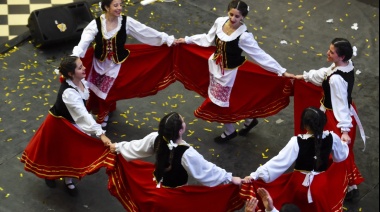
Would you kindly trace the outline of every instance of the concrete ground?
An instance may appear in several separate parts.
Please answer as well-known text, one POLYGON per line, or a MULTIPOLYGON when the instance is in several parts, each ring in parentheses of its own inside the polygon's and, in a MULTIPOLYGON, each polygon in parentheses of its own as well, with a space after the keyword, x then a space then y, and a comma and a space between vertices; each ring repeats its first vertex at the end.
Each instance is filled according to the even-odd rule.
MULTIPOLYGON (((256 0, 247 2, 250 6, 250 11, 245 21, 262 48, 276 59, 291 73, 300 74, 305 70, 327 66, 325 54, 333 37, 346 37, 358 49, 357 56, 353 58, 357 72, 353 96, 367 136, 367 147, 365 152, 361 151, 363 145, 358 134, 356 139, 355 154, 357 164, 366 181, 360 185, 360 199, 356 202, 344 202, 344 211, 379 211, 379 47, 379 10, 378 1, 339 0, 295 1, 256 0), (288 44, 280 44, 284 40, 288 44)), ((123 211, 124 207, 107 191, 107 176, 103 170, 78 182, 79 195, 74 198, 66 194, 62 181, 56 189, 47 188, 43 180, 30 173, 25 172, 19 160, 25 147, 46 116, 48 110, 54 102, 59 83, 53 71, 59 63, 61 57, 70 53, 77 41, 58 43, 48 48, 34 48, 26 32, 21 39, 3 44, 2 48, 10 49, 1 54, 0 85, 1 106, 0 113, 0 212, 33 211, 123 211)), ((244 177, 278 153, 293 134, 293 103, 276 115, 259 120, 259 124, 245 137, 238 137, 223 145, 214 143, 212 139, 223 131, 220 123, 213 123, 194 118, 193 112, 204 100, 195 93, 187 90, 177 82, 154 96, 119 101, 117 109, 111 118, 107 133, 114 142, 139 138, 152 131, 158 124, 156 119, 171 111, 177 111, 186 117, 188 129, 195 132, 189 136, 184 136, 187 142, 193 144, 206 159, 234 173, 234 175, 244 177)), ((126 14, 152 27, 178 37, 207 32, 217 17, 226 15, 228 1, 216 0, 211 1, 199 0, 180 0, 173 2, 159 2, 143 7, 137 3, 129 3, 126 7, 126 14)), ((130 38, 127 43, 138 43, 135 39, 130 38)), ((97 9, 93 5, 93 12, 97 14, 97 9)))

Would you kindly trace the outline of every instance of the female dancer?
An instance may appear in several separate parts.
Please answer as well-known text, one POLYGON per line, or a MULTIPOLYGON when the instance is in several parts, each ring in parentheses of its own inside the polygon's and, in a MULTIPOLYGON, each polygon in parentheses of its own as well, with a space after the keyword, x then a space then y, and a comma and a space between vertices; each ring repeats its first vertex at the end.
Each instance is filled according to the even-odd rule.
MULTIPOLYGON (((105 12, 101 16, 90 22, 83 32, 79 44, 73 48, 73 55, 83 58, 90 44, 95 41, 95 49, 93 62, 90 73, 87 79, 91 92, 89 101, 86 107, 93 113, 98 115, 96 121, 104 127, 108 124, 109 113, 116 109, 116 101, 107 100, 107 96, 111 88, 113 87, 120 70, 127 72, 128 67, 123 66, 122 63, 126 61, 130 53, 130 51, 124 47, 128 34, 143 43, 155 46, 159 46, 165 43, 170 47, 174 41, 174 37, 162 32, 160 32, 143 24, 128 16, 121 15, 122 9, 122 0, 101 0, 101 9, 105 12)), ((131 72, 134 70, 128 70, 131 72)))
MULTIPOLYGON (((267 189, 271 194, 277 208, 281 208, 281 205, 285 203, 292 203, 296 205, 303 211, 333 211, 342 210, 342 205, 347 185, 347 173, 346 163, 342 162, 347 158, 349 152, 347 142, 341 140, 339 136, 333 132, 323 130, 327 121, 324 112, 314 107, 307 107, 302 114, 301 128, 308 133, 292 137, 288 143, 279 153, 279 154, 271 159, 262 166, 258 167, 256 171, 245 177, 244 182, 248 183, 252 182, 253 188, 263 187, 267 189), (283 175, 293 164, 295 161, 294 172, 283 175), (334 163, 329 168, 329 157, 331 153, 334 163)), ((248 189, 242 188, 244 194, 248 189)))
MULTIPOLYGON (((243 65, 247 59, 242 54, 243 51, 249 55, 253 60, 266 70, 280 76, 293 77, 293 74, 287 73, 285 69, 274 59, 260 48, 251 33, 247 31, 247 27, 242 20, 248 15, 249 8, 244 1, 234 0, 227 5, 228 17, 218 17, 207 34, 200 34, 178 39, 175 43, 180 43, 195 44, 206 47, 211 46, 215 40, 216 50, 209 58, 208 63, 209 67, 210 79, 208 90, 208 98, 195 112, 196 116, 207 120, 210 115, 208 111, 218 111, 216 113, 230 116, 229 120, 219 120, 224 123, 225 129, 221 135, 215 138, 215 142, 225 142, 237 136, 237 132, 232 124, 237 121, 236 117, 242 118, 241 114, 231 114, 230 104, 230 95, 233 88, 239 66, 243 65)), ((239 135, 244 136, 255 126, 259 123, 255 117, 247 117, 246 115, 243 129, 239 130, 239 135)), ((247 111, 240 111, 240 113, 245 113, 247 111)), ((249 90, 249 86, 247 86, 247 93, 249 90)))
POLYGON ((70 195, 77 195, 77 190, 72 180, 73 177, 80 178, 87 174, 93 173, 106 164, 102 162, 107 156, 107 146, 111 144, 110 140, 106 135, 100 124, 96 123, 91 114, 89 114, 85 106, 85 102, 89 96, 89 92, 85 79, 85 68, 79 58, 74 56, 68 56, 62 60, 58 69, 62 75, 60 87, 55 104, 49 111, 49 115, 33 137, 23 153, 21 162, 25 163, 25 169, 35 174, 39 177, 44 178, 46 183, 50 187, 56 187, 55 180, 64 177, 66 188, 70 195), (88 136, 92 134, 102 139, 103 145, 96 139, 88 136))

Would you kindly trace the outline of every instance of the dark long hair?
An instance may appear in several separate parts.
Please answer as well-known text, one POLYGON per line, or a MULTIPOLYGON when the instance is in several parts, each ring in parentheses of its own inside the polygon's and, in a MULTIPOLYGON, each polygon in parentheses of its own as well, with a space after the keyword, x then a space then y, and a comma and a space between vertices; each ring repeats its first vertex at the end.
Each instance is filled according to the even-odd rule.
POLYGON ((235 9, 239 10, 242 16, 245 17, 247 16, 249 9, 248 11, 248 6, 245 2, 238 0, 232 0, 228 5, 227 12, 231 10, 231 9, 235 9))
POLYGON ((316 162, 314 170, 318 170, 318 169, 321 164, 320 153, 323 130, 327 120, 325 113, 319 109, 315 107, 308 107, 303 111, 302 116, 301 125, 301 129, 304 130, 307 128, 311 131, 313 132, 313 136, 315 140, 315 150, 316 162))
POLYGON ((159 124, 158 136, 157 137, 154 144, 154 149, 156 156, 155 169, 154 174, 157 182, 160 182, 165 172, 170 171, 171 167, 173 155, 173 150, 169 150, 168 144, 170 141, 175 142, 179 137, 179 132, 182 128, 182 119, 179 114, 175 112, 171 112, 162 118, 159 124))
POLYGON ((335 47, 337 55, 341 57, 344 56, 344 57, 343 61, 347 61, 352 58, 353 53, 353 49, 350 42, 346 39, 342 38, 334 38, 331 43, 335 47))

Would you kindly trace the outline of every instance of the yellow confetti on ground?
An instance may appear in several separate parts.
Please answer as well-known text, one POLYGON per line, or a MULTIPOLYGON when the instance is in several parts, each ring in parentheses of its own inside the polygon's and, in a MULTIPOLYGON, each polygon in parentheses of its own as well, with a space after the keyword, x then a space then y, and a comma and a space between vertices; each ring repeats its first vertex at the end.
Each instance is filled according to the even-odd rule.
POLYGON ((269 120, 265 119, 263 120, 268 123, 269 123, 269 120))
POLYGON ((212 132, 211 131, 213 130, 206 128, 203 129, 206 131, 212 132))
POLYGON ((12 138, 8 138, 7 141, 8 142, 12 141, 13 139, 12 138))
POLYGON ((357 86, 358 86, 358 87, 362 85, 360 82, 357 86))
POLYGON ((265 152, 268 152, 269 150, 270 149, 266 149, 265 152))
POLYGON ((8 192, 5 196, 5 198, 8 198, 10 195, 8 192))
POLYGON ((3 191, 3 189, 4 188, 0 187, 0 191, 3 191))
POLYGON ((23 173, 20 173, 20 177, 23 177, 23 173))

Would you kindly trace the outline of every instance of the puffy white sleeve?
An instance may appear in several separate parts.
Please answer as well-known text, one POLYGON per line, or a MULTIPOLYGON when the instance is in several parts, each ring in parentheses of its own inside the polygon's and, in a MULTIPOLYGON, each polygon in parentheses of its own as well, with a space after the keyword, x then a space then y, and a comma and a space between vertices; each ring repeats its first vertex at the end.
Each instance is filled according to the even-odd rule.
POLYGON ((92 116, 87 110, 84 104, 83 100, 80 95, 76 90, 72 88, 68 88, 63 92, 62 97, 63 101, 65 104, 68 110, 74 121, 78 126, 78 127, 86 133, 90 134, 94 134, 99 137, 102 134, 106 132, 102 129, 100 124, 96 123, 92 116))
POLYGON ((345 160, 348 156, 349 152, 349 148, 346 142, 341 141, 340 137, 332 131, 328 132, 331 133, 333 137, 332 156, 333 161, 336 162, 340 162, 345 160))
POLYGON ((318 70, 313 69, 307 72, 308 71, 304 71, 303 73, 303 77, 306 82, 310 82, 315 85, 317 86, 321 86, 325 76, 328 70, 331 70, 331 67, 322 67, 324 68, 316 69, 318 70))
POLYGON ((193 147, 188 147, 190 148, 183 153, 181 164, 189 174, 202 184, 206 186, 213 187, 222 184, 226 184, 231 182, 232 178, 232 173, 228 172, 227 171, 204 159, 204 157, 197 152, 193 147))
POLYGON ((78 44, 78 45, 73 48, 72 56, 75 56, 83 58, 87 50, 87 49, 91 43, 95 38, 95 37, 98 32, 98 30, 95 19, 94 21, 93 19, 85 28, 82 33, 81 38, 78 44))
POLYGON ((251 173, 250 176, 255 180, 262 179, 264 182, 269 183, 275 180, 276 179, 286 171, 294 162, 297 158, 299 151, 299 147, 297 141, 297 136, 293 136, 288 143, 279 153, 279 154, 271 159, 263 165, 259 167, 256 171, 251 173))
POLYGON ((215 38, 216 32, 218 25, 218 19, 217 19, 207 34, 203 33, 204 34, 199 34, 191 36, 185 36, 185 40, 187 44, 195 44, 204 47, 208 47, 212 45, 215 38))
POLYGON ((263 50, 260 48, 257 42, 254 38, 252 33, 246 32, 244 32, 240 37, 238 46, 253 59, 255 63, 256 63, 266 70, 277 74, 280 76, 287 70, 281 66, 277 61, 263 50))
POLYGON ((174 40, 174 36, 173 35, 169 36, 167 33, 161 32, 158 31, 141 23, 134 19, 128 16, 127 19, 126 30, 127 34, 129 34, 141 42, 147 44, 154 46, 160 46, 165 43, 169 46, 173 45, 174 40))
POLYGON ((341 129, 342 131, 346 131, 348 132, 353 127, 352 123, 352 119, 347 98, 348 94, 347 90, 348 84, 342 77, 336 74, 332 76, 331 76, 329 81, 331 92, 331 101, 333 109, 333 112, 335 117, 338 122, 337 127, 341 129))
POLYGON ((142 139, 134 140, 129 141, 131 142, 124 141, 117 143, 116 144, 116 151, 118 154, 122 154, 123 158, 128 161, 148 157, 154 154, 154 142, 158 134, 157 132, 153 132, 146 136, 142 139))

